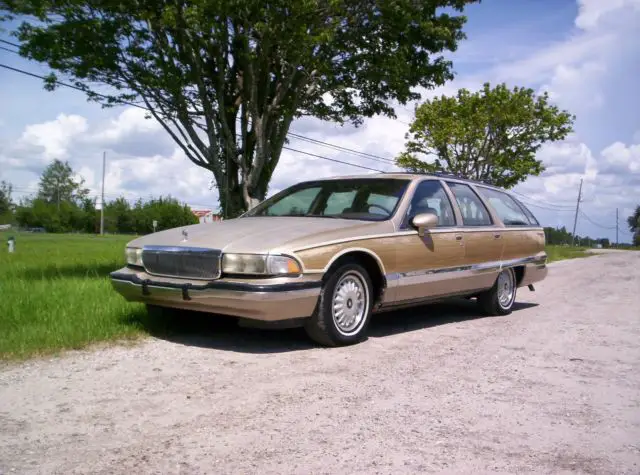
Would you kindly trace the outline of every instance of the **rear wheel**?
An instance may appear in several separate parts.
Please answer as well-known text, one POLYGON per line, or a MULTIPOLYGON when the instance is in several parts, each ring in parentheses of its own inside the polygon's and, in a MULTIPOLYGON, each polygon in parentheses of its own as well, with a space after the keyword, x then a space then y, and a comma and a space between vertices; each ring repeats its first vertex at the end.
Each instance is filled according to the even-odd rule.
POLYGON ((341 266, 332 273, 324 284, 314 313, 305 325, 306 333, 316 342, 326 346, 339 346, 357 343, 365 339, 371 312, 373 289, 371 280, 366 270, 360 265, 354 262, 350 262, 341 266))
POLYGON ((516 297, 516 277, 513 268, 506 268, 501 271, 496 280, 492 288, 478 296, 478 303, 484 312, 490 315, 509 315, 512 311, 512 307, 516 297))

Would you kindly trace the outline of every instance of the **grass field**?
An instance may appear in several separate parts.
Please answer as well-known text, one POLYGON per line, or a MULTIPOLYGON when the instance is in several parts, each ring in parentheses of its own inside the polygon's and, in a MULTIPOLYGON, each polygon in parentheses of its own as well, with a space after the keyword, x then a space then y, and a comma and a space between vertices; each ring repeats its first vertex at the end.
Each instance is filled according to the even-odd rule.
MULTIPOLYGON (((143 305, 127 303, 121 296, 112 290, 108 277, 108 273, 123 266, 125 245, 132 236, 109 236, 0 233, 0 308, 0 359, 19 359, 34 355, 54 353, 58 350, 83 347, 93 343, 122 339, 134 339, 161 326, 161 322, 149 321, 143 305), (8 235, 16 236, 16 253, 9 254, 5 248, 8 235)), ((547 250, 551 261, 586 256, 583 249, 554 246, 549 246, 547 250)))
POLYGON ((546 247, 546 251, 548 255, 548 261, 552 262, 560 260, 578 258, 585 257, 589 257, 590 254, 585 252, 587 248, 580 247, 558 246, 554 245, 550 245, 546 247))
POLYGON ((122 338, 134 338, 142 333, 140 322, 146 313, 142 305, 128 303, 112 290, 108 277, 109 272, 123 266, 125 244, 133 238, 126 236, 104 236, 0 233, 2 248, 0 252, 0 359, 13 359, 70 348, 80 348, 91 343, 122 338), (9 235, 16 236, 16 253, 8 254, 6 242, 9 235))

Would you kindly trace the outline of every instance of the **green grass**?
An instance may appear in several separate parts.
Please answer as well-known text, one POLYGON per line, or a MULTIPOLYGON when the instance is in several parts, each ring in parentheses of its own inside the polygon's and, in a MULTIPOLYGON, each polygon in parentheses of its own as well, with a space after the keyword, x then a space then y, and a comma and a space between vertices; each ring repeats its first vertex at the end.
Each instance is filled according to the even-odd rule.
POLYGON ((123 266, 125 244, 133 238, 129 236, 103 236, 14 233, 2 232, 0 236, 0 315, 0 359, 21 359, 33 355, 54 353, 61 349, 81 348, 93 343, 118 339, 132 339, 142 334, 142 327, 140 323, 146 314, 142 305, 128 303, 118 294, 112 290, 108 277, 110 272, 123 266), (7 253, 7 238, 11 235, 16 237, 16 252, 12 254, 7 253))
POLYGON ((592 255, 586 252, 587 248, 581 247, 575 247, 555 245, 547 245, 545 249, 548 255, 548 261, 551 262, 568 259, 588 257, 592 255))

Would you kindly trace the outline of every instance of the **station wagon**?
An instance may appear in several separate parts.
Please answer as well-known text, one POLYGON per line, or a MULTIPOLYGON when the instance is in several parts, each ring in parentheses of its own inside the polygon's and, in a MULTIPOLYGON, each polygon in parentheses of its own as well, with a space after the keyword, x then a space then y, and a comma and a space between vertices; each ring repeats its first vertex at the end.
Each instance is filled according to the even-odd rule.
POLYGON ((337 346, 363 341, 372 313, 456 297, 474 298, 483 312, 492 315, 510 314, 519 288, 532 286, 547 275, 544 231, 534 216, 516 197, 501 189, 486 184, 443 174, 384 173, 322 179, 299 183, 281 191, 235 219, 164 230, 135 239, 126 246, 126 266, 110 274, 113 287, 128 300, 143 302, 150 308, 186 309, 238 317, 242 324, 270 323, 276 326, 304 326, 308 335, 320 345, 337 346))

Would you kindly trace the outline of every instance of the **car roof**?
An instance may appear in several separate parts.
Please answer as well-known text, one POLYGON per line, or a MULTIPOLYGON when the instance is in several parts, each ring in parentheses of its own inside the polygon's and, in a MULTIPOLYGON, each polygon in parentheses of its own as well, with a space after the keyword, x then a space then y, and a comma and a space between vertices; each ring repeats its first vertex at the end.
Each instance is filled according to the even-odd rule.
POLYGON ((375 173, 348 175, 335 176, 313 180, 314 181, 348 179, 372 179, 389 178, 410 180, 423 179, 444 179, 464 183, 471 183, 475 185, 482 186, 502 191, 499 187, 480 181, 458 176, 453 174, 439 173, 423 173, 401 172, 383 172, 379 173, 375 173))

